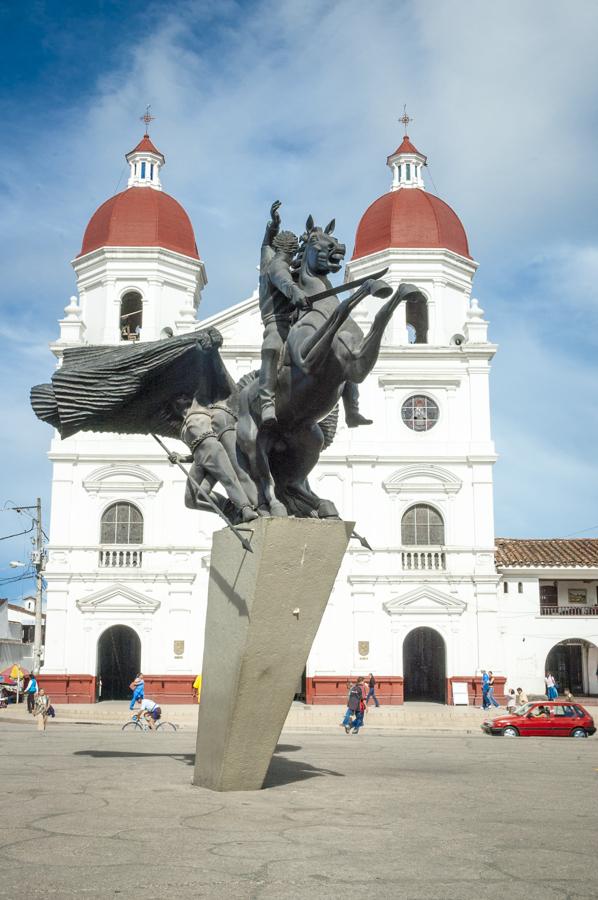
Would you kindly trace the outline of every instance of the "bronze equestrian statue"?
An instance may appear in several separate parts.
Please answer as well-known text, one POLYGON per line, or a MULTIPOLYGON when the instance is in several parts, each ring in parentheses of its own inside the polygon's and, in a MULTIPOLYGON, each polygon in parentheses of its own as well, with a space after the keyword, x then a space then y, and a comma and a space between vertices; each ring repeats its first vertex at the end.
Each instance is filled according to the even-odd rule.
MULTIPOLYGON (((384 331, 400 301, 417 301, 422 295, 416 286, 402 283, 394 293, 378 272, 375 277, 334 288, 327 276, 340 270, 346 247, 333 236, 334 220, 325 228, 317 227, 310 215, 300 241, 292 233, 280 230, 279 202, 275 202, 264 238, 260 270, 260 307, 265 327, 261 372, 247 374, 236 385, 220 359, 221 334, 214 328, 153 342, 138 342, 115 346, 79 346, 65 349, 62 366, 52 375, 52 383, 32 387, 31 402, 35 413, 67 438, 81 430, 153 435, 164 448, 160 436, 186 441, 193 461, 185 496, 187 505, 216 511, 231 527, 260 515, 338 517, 335 505, 312 492, 308 479, 323 448, 333 441, 341 397, 348 427, 370 423, 357 412, 357 385, 365 379, 376 363, 384 331), (366 336, 351 316, 351 310, 368 295, 386 299, 366 336), (341 302, 336 295, 357 286, 355 292, 341 302), (219 482, 228 496, 219 495, 214 489, 219 482)), ((182 467, 182 456, 168 448, 169 459, 182 467)))

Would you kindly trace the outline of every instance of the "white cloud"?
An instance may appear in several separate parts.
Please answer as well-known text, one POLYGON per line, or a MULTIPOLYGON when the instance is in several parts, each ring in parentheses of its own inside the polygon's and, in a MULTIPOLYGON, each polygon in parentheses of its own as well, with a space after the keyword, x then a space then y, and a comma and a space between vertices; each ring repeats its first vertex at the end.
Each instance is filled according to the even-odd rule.
MULTIPOLYGON (((0 230, 7 261, 3 271, 5 330, 34 336, 40 347, 57 335, 56 323, 75 283, 68 262, 78 251, 84 227, 93 210, 123 182, 124 154, 139 138, 138 117, 148 101, 157 117, 152 135, 167 157, 163 186, 183 203, 192 217, 209 278, 202 314, 207 315, 248 295, 255 285, 258 248, 270 201, 282 198, 285 226, 300 229, 309 211, 322 221, 336 215, 337 231, 351 249, 356 223, 368 204, 389 186, 385 157, 400 141, 399 115, 405 101, 415 120, 409 132, 430 161, 427 186, 452 204, 465 222, 473 251, 482 264, 475 288, 502 344, 493 380, 497 423, 512 421, 506 408, 513 379, 528 389, 537 373, 534 366, 553 367, 552 345, 583 302, 591 313, 595 285, 596 171, 593 156, 598 59, 594 45, 598 7, 578 2, 574 9, 550 0, 539 7, 510 0, 491 6, 468 0, 434 0, 398 3, 394 0, 282 3, 269 0, 259 3, 186 3, 154 8, 156 31, 136 43, 130 34, 120 69, 101 74, 94 97, 62 116, 60 127, 42 134, 32 122, 30 142, 4 167, 6 194, 0 230), (534 333, 536 324, 544 342, 539 358, 534 356, 534 339, 521 343, 514 332, 520 327, 534 333), (554 293, 554 325, 545 316, 549 287, 554 293), (569 296, 560 294, 558 284, 577 286, 569 296)), ((521 484, 522 454, 535 456, 545 441, 544 422, 534 418, 519 441, 505 431, 501 483, 521 484)), ((568 395, 573 411, 586 409, 591 378, 575 379, 579 348, 560 348, 561 383, 573 376, 577 388, 568 395)), ((544 465, 546 476, 570 462, 566 416, 550 439, 553 454, 544 465)), ((39 381, 39 362, 19 355, 23 383, 39 381)), ((582 491, 571 491, 579 497, 580 520, 590 513, 582 491)), ((582 457, 576 484, 584 483, 587 458, 582 457)), ((540 469, 528 472, 538 492, 540 469)), ((542 403, 541 383, 533 402, 542 403)), ((48 353, 46 380, 53 367, 48 353)))

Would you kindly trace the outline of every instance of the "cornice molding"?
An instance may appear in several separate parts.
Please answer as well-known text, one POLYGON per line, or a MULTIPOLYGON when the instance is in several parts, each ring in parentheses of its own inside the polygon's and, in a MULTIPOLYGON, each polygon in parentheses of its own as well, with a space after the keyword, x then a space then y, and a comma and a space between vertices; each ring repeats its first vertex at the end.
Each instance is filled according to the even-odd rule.
POLYGON ((442 493, 449 495, 456 495, 462 487, 462 481, 453 473, 446 469, 437 466, 425 464, 407 466, 394 473, 382 483, 384 490, 390 494, 416 493, 417 495, 426 494, 436 495, 442 493), (432 479, 432 481, 418 481, 417 479, 425 478, 432 479))
POLYGON ((83 486, 88 493, 97 494, 103 493, 118 494, 135 492, 156 493, 163 486, 163 482, 148 470, 138 465, 115 464, 105 466, 92 472, 83 482, 83 486))
POLYGON ((116 613, 134 614, 155 613, 160 607, 160 601, 146 596, 121 583, 113 583, 110 587, 102 589, 86 597, 77 599, 76 606, 83 614, 104 613, 116 613))
POLYGON ((421 587, 383 603, 383 608, 390 616, 407 615, 446 615, 451 616, 462 615, 467 608, 467 603, 459 598, 444 593, 428 585, 421 587))

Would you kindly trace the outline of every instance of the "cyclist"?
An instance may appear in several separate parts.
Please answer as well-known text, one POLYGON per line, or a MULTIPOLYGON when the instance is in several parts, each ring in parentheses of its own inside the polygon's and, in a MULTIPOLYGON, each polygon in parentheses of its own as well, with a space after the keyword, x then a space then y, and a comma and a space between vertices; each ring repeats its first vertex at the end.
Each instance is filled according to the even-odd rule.
POLYGON ((161 709, 159 705, 149 698, 141 699, 140 697, 137 701, 140 705, 139 719, 144 719, 148 725, 150 729, 154 729, 156 724, 161 717, 161 709))

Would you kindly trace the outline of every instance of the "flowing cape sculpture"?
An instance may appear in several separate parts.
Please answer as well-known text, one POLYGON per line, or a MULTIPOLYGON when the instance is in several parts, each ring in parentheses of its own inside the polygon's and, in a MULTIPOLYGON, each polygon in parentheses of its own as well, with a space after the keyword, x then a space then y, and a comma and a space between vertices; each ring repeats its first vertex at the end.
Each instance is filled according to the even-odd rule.
POLYGON ((106 431, 124 434, 149 434, 155 432, 167 437, 180 437, 182 418, 172 407, 173 400, 180 395, 196 396, 205 403, 216 402, 229 396, 235 389, 235 384, 226 369, 218 352, 223 339, 216 328, 153 342, 144 342, 119 346, 84 346, 65 349, 62 364, 52 376, 52 383, 34 386, 31 391, 31 404, 38 417, 55 427, 64 439, 80 431, 106 431))
MULTIPOLYGON (((260 383, 259 371, 245 376, 236 385, 218 353, 223 340, 217 329, 199 330, 182 336, 121 346, 87 346, 68 348, 50 383, 32 387, 31 404, 37 416, 57 429, 63 439, 85 430, 159 435, 183 440, 189 446, 190 456, 169 453, 171 463, 193 462, 185 496, 187 507, 217 511, 230 524, 249 521, 258 515, 336 518, 339 513, 330 501, 318 497, 309 486, 308 477, 323 450, 334 438, 341 396, 350 428, 370 422, 358 414, 357 387, 375 366, 385 328, 401 300, 421 298, 418 287, 402 283, 395 292, 378 277, 360 281, 356 291, 340 303, 336 295, 354 286, 332 287, 327 276, 340 270, 346 247, 333 236, 334 220, 323 230, 309 217, 300 242, 286 237, 279 248, 287 255, 276 261, 279 271, 276 279, 291 302, 290 314, 278 329, 284 338, 266 353, 267 378, 260 383), (351 317, 351 310, 368 295, 387 300, 376 314, 367 336, 351 317), (218 482, 225 488, 227 498, 213 490, 218 482)), ((275 296, 277 315, 288 316, 275 296)), ((273 217, 280 204, 272 206, 273 217)))

